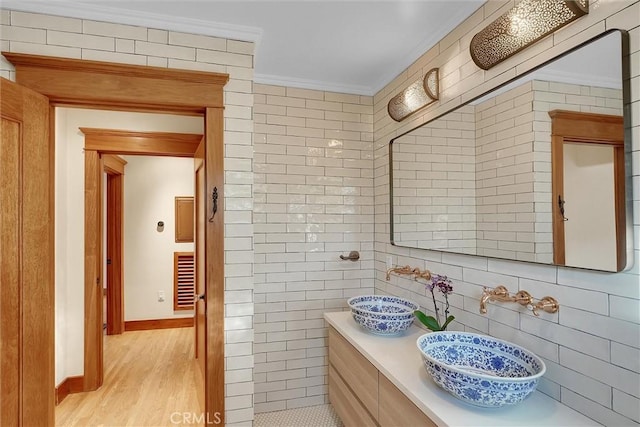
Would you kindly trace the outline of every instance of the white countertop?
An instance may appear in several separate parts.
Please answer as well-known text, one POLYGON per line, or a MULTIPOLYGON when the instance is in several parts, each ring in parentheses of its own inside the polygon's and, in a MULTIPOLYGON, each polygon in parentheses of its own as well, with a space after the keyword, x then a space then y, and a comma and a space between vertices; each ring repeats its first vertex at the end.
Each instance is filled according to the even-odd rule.
POLYGON ((402 334, 397 336, 378 336, 367 332, 356 323, 348 310, 343 312, 325 313, 325 320, 339 332, 356 348, 382 373, 434 422, 440 426, 599 426, 596 422, 538 391, 533 393, 521 403, 500 408, 482 408, 469 405, 454 397, 436 385, 423 367, 421 356, 416 344, 417 338, 427 332, 414 325, 402 334))

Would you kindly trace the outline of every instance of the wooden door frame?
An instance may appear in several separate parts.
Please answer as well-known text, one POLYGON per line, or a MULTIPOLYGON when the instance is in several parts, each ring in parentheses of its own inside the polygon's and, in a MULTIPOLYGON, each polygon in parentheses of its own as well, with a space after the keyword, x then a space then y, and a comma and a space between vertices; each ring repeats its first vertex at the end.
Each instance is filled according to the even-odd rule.
POLYGON ((564 157, 563 148, 565 143, 584 143, 604 145, 613 147, 614 187, 616 246, 617 271, 622 271, 626 265, 626 221, 625 198, 624 135, 623 116, 608 115, 560 110, 553 110, 548 113, 552 120, 551 144, 552 178, 552 220, 554 249, 553 247, 554 264, 565 265, 565 232, 564 219, 558 204, 558 199, 564 192, 564 157))
MULTIPOLYGON (((204 116, 205 122, 205 149, 206 153, 205 194, 211 194, 214 187, 218 187, 218 213, 212 221, 206 223, 206 259, 207 365, 207 374, 205 380, 205 412, 208 419, 221 419, 221 424, 225 423, 224 380, 224 151, 223 87, 228 82, 229 76, 225 74, 120 64, 105 62, 48 57, 44 56, 2 52, 3 56, 15 66, 16 82, 48 97, 52 106, 73 106, 87 108, 186 114, 204 116)), ((97 262, 92 262, 85 274, 85 290, 95 289, 100 280, 97 262)), ((100 167, 96 151, 94 155, 88 155, 94 167, 100 167)), ((205 201, 205 210, 212 211, 212 201, 209 197, 205 201)), ((39 374, 53 378, 53 367, 39 374)), ((50 248, 50 260, 54 259, 54 249, 50 248)), ((50 175, 50 186, 54 181, 53 171, 50 175)), ((44 420, 43 424, 52 424, 54 420, 44 420)), ((55 308, 50 304, 51 317, 55 308)), ((52 133, 50 144, 54 145, 54 138, 52 133)))
POLYGON ((125 331, 124 318, 124 305, 123 244, 124 230, 123 225, 124 205, 123 201, 124 191, 124 179, 126 160, 116 155, 106 154, 102 155, 103 169, 107 175, 106 196, 106 219, 107 227, 106 231, 107 269, 111 274, 103 274, 107 281, 106 328, 107 335, 114 335, 121 334, 125 331))

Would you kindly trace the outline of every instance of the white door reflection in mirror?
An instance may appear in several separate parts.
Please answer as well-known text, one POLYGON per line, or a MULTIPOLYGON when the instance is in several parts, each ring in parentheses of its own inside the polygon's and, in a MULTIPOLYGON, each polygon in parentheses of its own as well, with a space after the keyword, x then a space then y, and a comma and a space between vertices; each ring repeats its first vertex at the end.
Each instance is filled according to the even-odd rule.
POLYGON ((617 266, 616 259, 616 243, 614 185, 614 150, 611 146, 594 144, 564 144, 564 175, 565 215, 567 219, 565 223, 565 263, 569 265, 592 268, 600 270, 615 270, 617 266))

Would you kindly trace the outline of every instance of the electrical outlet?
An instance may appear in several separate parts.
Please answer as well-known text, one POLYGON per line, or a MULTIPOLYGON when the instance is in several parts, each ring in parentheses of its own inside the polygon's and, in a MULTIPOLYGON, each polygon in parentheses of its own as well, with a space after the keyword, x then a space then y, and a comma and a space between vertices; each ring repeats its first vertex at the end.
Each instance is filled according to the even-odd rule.
POLYGON ((165 295, 164 291, 160 290, 159 292, 158 290, 158 302, 164 302, 165 300, 165 295))
POLYGON ((387 270, 393 268, 393 259, 391 255, 387 255, 386 258, 386 266, 387 270))

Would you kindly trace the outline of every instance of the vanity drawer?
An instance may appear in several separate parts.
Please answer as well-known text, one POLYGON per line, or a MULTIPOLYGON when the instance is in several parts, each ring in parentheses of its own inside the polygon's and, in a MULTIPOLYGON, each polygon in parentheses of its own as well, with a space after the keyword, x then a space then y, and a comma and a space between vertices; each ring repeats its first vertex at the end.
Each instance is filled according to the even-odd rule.
POLYGON ((346 427, 378 427, 376 422, 358 399, 344 382, 334 368, 330 364, 329 369, 329 400, 341 420, 346 427))
POLYGON ((329 327, 329 360, 330 364, 359 399, 375 420, 378 420, 378 370, 372 364, 332 327, 329 327))
POLYGON ((380 403, 379 412, 379 419, 380 427, 394 427, 405 426, 409 427, 416 426, 436 427, 436 424, 430 419, 412 402, 393 384, 382 374, 379 377, 379 399, 380 403))

